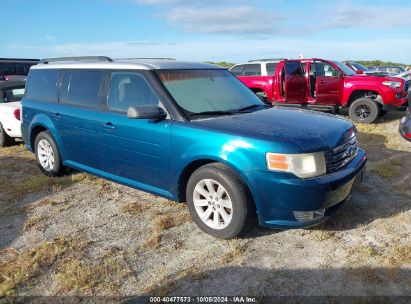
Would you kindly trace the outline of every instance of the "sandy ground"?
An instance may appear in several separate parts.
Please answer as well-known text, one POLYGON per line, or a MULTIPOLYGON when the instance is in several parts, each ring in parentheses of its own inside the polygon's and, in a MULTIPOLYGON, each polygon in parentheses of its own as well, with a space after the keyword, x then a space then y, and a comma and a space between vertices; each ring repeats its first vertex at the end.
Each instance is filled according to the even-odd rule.
POLYGON ((358 295, 411 296, 411 144, 398 135, 398 124, 402 113, 389 113, 375 125, 358 125, 360 145, 366 148, 369 157, 367 176, 363 184, 354 191, 351 199, 339 213, 327 222, 314 228, 282 231, 263 229, 253 223, 242 238, 230 241, 217 240, 201 232, 191 220, 184 204, 179 204, 123 186, 75 172, 63 178, 53 179, 42 176, 35 163, 34 156, 20 144, 0 151, 0 296, 11 295, 177 295, 358 295))

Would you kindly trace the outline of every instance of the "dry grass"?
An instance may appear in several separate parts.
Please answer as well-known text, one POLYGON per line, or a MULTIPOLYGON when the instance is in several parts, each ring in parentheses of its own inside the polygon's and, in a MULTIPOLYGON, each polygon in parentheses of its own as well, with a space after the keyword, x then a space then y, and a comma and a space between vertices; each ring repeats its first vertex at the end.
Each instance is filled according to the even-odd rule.
POLYGON ((153 227, 153 230, 159 233, 165 230, 167 230, 177 225, 174 219, 171 215, 164 215, 159 217, 155 220, 153 227))
POLYGON ((370 171, 377 176, 384 178, 393 178, 398 177, 401 175, 400 168, 401 164, 398 160, 394 159, 390 159, 392 160, 384 160, 377 163, 375 167, 370 171))
POLYGON ((45 227, 45 225, 44 221, 45 221, 50 217, 46 216, 35 216, 27 219, 24 226, 23 231, 27 231, 32 228, 36 226, 37 229, 40 229, 45 227), (41 226, 39 226, 40 223, 44 224, 41 226))
POLYGON ((133 216, 135 216, 139 214, 144 210, 147 209, 143 205, 136 202, 130 202, 125 204, 120 207, 121 212, 133 216))
POLYGON ((241 265, 243 262, 244 258, 244 254, 246 250, 246 246, 243 244, 237 239, 232 239, 234 240, 227 241, 229 247, 229 251, 225 253, 222 257, 221 262, 224 266, 226 264, 241 265))
POLYGON ((22 253, 14 251, 13 256, 5 261, 0 261, 1 276, 0 277, 0 297, 14 295, 17 288, 26 283, 37 276, 42 272, 54 265, 63 262, 67 256, 71 256, 83 250, 89 243, 82 241, 76 241, 72 239, 63 238, 49 242, 45 242, 28 252, 22 253))
POLYGON ((160 246, 161 240, 161 236, 156 230, 152 230, 150 235, 147 238, 140 246, 140 250, 143 251, 153 250, 159 248, 160 246))
POLYGON ((70 292, 90 294, 96 289, 103 290, 106 292, 109 291, 111 295, 119 290, 123 279, 130 274, 130 271, 125 264, 111 257, 104 259, 96 264, 87 263, 73 259, 65 264, 62 270, 55 276, 57 283, 57 293, 66 292, 64 293, 70 292))
POLYGON ((9 147, 1 148, 1 156, 15 156, 15 155, 23 152, 28 153, 29 153, 25 148, 25 146, 21 144, 22 145, 14 145, 9 147))

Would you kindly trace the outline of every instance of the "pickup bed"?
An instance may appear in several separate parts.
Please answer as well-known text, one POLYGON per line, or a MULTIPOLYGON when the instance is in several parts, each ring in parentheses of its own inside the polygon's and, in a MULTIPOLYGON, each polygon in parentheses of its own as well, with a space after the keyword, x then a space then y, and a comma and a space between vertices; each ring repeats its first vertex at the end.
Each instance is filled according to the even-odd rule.
POLYGON ((403 78, 359 75, 342 63, 335 61, 314 58, 312 59, 287 59, 279 61, 273 76, 237 76, 242 82, 257 94, 273 104, 293 106, 300 106, 318 110, 334 110, 338 112, 343 108, 348 108, 349 117, 354 121, 364 123, 370 123, 390 110, 407 104, 408 85, 403 78))

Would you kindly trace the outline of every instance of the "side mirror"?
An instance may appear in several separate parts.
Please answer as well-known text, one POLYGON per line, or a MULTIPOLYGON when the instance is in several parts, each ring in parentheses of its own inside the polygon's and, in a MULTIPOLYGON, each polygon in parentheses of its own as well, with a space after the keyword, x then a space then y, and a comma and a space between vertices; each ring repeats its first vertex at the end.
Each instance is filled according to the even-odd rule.
POLYGON ((356 72, 355 70, 356 74, 363 74, 365 73, 361 70, 356 70, 356 72))
POLYGON ((159 121, 164 119, 167 117, 167 113, 161 108, 157 106, 151 105, 146 105, 142 106, 134 107, 129 107, 127 113, 127 117, 130 119, 149 119, 159 121))

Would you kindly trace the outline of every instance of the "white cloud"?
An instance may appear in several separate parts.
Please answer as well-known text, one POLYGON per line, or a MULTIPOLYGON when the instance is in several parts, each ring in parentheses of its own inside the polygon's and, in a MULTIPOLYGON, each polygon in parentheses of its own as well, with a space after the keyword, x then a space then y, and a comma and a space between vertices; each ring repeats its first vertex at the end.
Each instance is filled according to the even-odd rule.
POLYGON ((236 35, 259 34, 271 34, 277 31, 277 26, 278 22, 281 18, 271 11, 263 10, 248 6, 235 6, 237 7, 199 8, 186 7, 180 8, 175 8, 165 14, 166 18, 176 27, 181 27, 185 32, 202 33, 210 33, 236 35))
POLYGON ((334 14, 330 14, 329 21, 327 25, 334 28, 342 28, 353 27, 373 29, 406 27, 411 25, 411 8, 400 6, 383 6, 379 5, 367 6, 351 5, 344 4, 339 6, 334 14))

